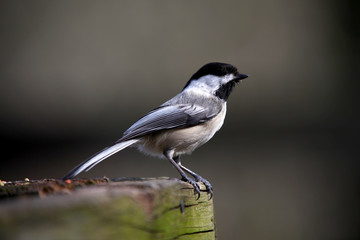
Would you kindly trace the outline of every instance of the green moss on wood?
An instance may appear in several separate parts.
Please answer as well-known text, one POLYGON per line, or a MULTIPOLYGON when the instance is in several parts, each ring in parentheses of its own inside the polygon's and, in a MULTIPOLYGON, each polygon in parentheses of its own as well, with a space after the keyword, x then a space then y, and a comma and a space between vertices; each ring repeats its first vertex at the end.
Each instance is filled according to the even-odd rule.
POLYGON ((203 192, 197 201, 192 186, 177 180, 165 179, 144 179, 113 181, 108 180, 92 181, 89 187, 88 181, 81 180, 72 182, 67 184, 61 181, 49 181, 42 185, 38 183, 30 183, 38 186, 28 186, 24 190, 21 185, 6 185, 0 189, 12 186, 11 191, 19 191, 19 196, 24 196, 24 192, 33 195, 36 191, 40 197, 25 198, 21 197, 0 201, 0 239, 131 239, 183 239, 215 239, 215 230, 213 206, 212 200, 208 200, 207 192, 203 192), (43 192, 48 188, 53 190, 43 192))

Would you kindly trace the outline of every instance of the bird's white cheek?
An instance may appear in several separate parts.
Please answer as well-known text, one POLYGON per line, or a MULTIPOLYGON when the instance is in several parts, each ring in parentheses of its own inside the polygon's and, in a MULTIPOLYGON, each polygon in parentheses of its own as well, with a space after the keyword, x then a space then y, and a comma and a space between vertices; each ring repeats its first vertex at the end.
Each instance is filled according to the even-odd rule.
POLYGON ((221 80, 221 84, 225 84, 233 80, 234 79, 234 75, 232 74, 231 74, 224 76, 221 80))

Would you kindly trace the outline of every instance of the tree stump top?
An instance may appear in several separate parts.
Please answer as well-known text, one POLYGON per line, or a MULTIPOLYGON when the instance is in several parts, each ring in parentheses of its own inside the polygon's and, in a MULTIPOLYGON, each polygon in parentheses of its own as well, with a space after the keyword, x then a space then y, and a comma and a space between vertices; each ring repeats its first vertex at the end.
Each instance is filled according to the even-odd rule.
POLYGON ((195 198, 193 186, 176 179, 164 178, 127 178, 111 179, 105 178, 95 179, 78 179, 65 181, 53 179, 27 181, 4 182, 0 188, 0 239, 140 239, 215 239, 215 230, 213 206, 213 201, 208 199, 205 187, 199 183, 202 191, 199 200, 195 198))

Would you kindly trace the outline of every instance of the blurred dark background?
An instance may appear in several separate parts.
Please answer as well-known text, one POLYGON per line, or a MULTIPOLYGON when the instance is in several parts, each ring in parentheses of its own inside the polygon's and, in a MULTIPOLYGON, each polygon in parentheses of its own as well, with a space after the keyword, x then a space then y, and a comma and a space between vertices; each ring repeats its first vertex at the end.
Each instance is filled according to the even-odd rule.
MULTIPOLYGON (((193 73, 204 64, 213 61, 228 62, 238 67, 239 71, 250 76, 234 90, 229 100, 227 118, 221 131, 208 143, 190 156, 183 157, 183 163, 211 181, 215 190, 215 212, 219 239, 359 239, 360 214, 359 173, 359 120, 357 116, 359 83, 359 1, 298 0, 294 1, 243 1, 4 1, 0 1, 0 123, 3 155, 1 159, 0 180, 14 180, 48 178, 59 178, 80 162, 118 139, 124 130, 145 113, 178 93, 193 73)), ((151 177, 162 176, 179 177, 168 162, 145 156, 131 148, 117 154, 79 177, 151 177)))

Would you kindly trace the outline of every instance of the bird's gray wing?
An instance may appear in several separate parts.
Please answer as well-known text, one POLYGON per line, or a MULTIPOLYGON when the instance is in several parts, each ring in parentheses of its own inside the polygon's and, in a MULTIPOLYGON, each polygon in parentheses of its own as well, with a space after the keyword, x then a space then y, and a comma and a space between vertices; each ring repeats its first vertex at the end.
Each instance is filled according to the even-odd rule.
POLYGON ((116 142, 121 142, 139 137, 158 131, 168 129, 176 128, 180 128, 192 126, 205 122, 216 116, 220 112, 220 108, 215 107, 210 109, 198 105, 182 104, 175 105, 163 105, 156 109, 155 109, 136 122, 128 129, 124 133, 123 137, 116 142))

